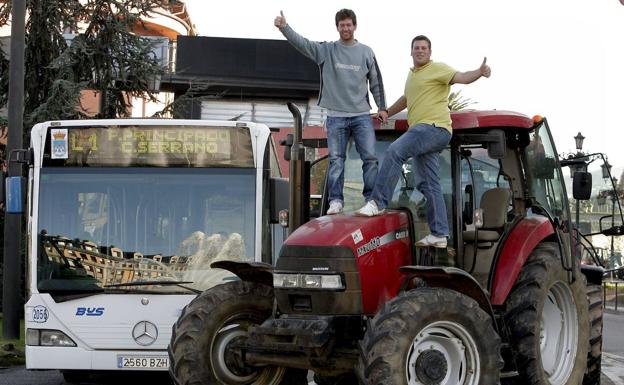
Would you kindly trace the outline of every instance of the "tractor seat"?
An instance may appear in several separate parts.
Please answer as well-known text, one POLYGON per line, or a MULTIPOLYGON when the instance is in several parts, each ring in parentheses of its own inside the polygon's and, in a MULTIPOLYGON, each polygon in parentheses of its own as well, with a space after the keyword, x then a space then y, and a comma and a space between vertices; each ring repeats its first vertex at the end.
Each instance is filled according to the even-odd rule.
POLYGON ((478 243, 489 242, 496 242, 500 237, 501 231, 506 221, 507 213, 511 196, 511 191, 507 188, 493 188, 484 192, 481 198, 480 207, 483 211, 483 225, 480 229, 463 231, 463 238, 464 242, 474 242, 478 243))

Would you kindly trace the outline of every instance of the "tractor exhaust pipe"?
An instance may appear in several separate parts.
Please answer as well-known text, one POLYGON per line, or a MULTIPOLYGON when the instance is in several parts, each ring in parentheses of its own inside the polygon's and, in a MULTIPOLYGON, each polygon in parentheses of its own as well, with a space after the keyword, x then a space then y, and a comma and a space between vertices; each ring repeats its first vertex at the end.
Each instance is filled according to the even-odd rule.
POLYGON ((289 184, 289 234, 291 234, 300 226, 308 220, 309 216, 309 164, 306 164, 305 157, 305 148, 303 144, 303 127, 301 114, 297 106, 293 103, 288 102, 288 108, 293 116, 294 122, 294 139, 290 151, 289 184))

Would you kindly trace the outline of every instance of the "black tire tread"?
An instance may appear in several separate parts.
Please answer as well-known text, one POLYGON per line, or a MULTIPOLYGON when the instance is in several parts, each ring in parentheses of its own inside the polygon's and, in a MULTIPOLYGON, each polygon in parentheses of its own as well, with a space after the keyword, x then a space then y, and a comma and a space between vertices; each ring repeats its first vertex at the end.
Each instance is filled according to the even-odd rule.
POLYGON ((379 312, 369 323, 365 336, 360 345, 360 360, 357 372, 362 383, 374 385, 402 385, 407 383, 402 370, 397 370, 396 365, 402 361, 403 352, 401 345, 405 345, 405 339, 415 335, 414 324, 425 312, 434 313, 438 308, 445 312, 451 309, 462 309, 461 316, 463 320, 484 334, 475 339, 483 341, 491 357, 482 357, 489 369, 487 375, 491 376, 481 384, 496 384, 499 380, 499 376, 503 363, 500 353, 500 340, 492 325, 491 317, 481 309, 473 299, 451 290, 438 288, 420 288, 412 291, 402 293, 397 297, 385 304, 379 312))
POLYGON ((587 370, 584 376, 583 385, 600 385, 601 370, 603 323, 603 291, 601 285, 587 285, 587 294, 589 306, 589 317, 591 326, 590 339, 590 349, 588 353, 587 364, 587 370))
MULTIPOLYGON (((271 314, 273 299, 273 289, 269 286, 242 281, 235 281, 213 287, 205 291, 189 303, 183 310, 177 322, 173 325, 171 341, 168 348, 170 363, 169 374, 176 385, 204 385, 208 378, 212 378, 203 359, 208 353, 202 351, 200 340, 205 328, 212 320, 217 312, 225 306, 230 306, 238 301, 246 303, 253 307, 266 318, 271 314)), ((307 384, 304 370, 288 369, 279 385, 292 385, 307 384)))
MULTIPOLYGON (((550 280, 556 274, 568 277, 561 265, 560 254, 557 244, 551 243, 540 243, 532 252, 522 269, 505 303, 505 321, 510 330, 512 343, 515 353, 516 364, 519 369, 522 384, 541 385, 547 384, 539 355, 539 325, 541 321, 540 308, 540 302, 547 293, 550 280)), ((578 285, 583 285, 582 292, 585 293, 585 280, 579 269, 575 267, 576 271, 577 283, 570 285, 576 285, 579 292, 578 285)), ((587 341, 583 338, 583 343, 587 341)))

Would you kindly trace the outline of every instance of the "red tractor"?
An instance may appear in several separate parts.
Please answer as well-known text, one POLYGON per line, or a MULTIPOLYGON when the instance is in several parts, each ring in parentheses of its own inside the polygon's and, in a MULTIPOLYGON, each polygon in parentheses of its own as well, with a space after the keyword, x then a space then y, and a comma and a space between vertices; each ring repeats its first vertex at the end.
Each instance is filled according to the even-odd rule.
MULTIPOLYGON (((291 229, 297 227, 286 240, 275 264, 218 262, 212 266, 229 270, 241 278, 209 289, 192 301, 183 311, 174 328, 170 346, 171 374, 176 384, 307 384, 307 371, 314 371, 317 384, 491 384, 506 383, 551 385, 576 384, 599 384, 602 336, 602 268, 581 264, 562 166, 577 166, 577 160, 560 161, 545 119, 506 111, 465 111, 453 113, 453 137, 449 147, 441 153, 440 174, 451 230, 447 249, 417 248, 415 242, 429 233, 418 173, 408 161, 403 168, 403 177, 397 185, 388 211, 377 217, 358 217, 351 213, 363 205, 361 163, 352 145, 345 161, 345 214, 307 218, 309 178, 318 178, 327 165, 326 158, 311 165, 303 160, 300 134, 295 136, 291 151, 291 229)), ((409 127, 404 119, 377 128, 377 154, 382 158, 386 147, 409 127)), ((574 174, 573 195, 577 201, 590 198, 591 174, 580 170, 574 174)), ((608 235, 621 234, 623 226, 614 226, 601 232, 608 235)), ((321 214, 329 205, 321 197, 321 214)))

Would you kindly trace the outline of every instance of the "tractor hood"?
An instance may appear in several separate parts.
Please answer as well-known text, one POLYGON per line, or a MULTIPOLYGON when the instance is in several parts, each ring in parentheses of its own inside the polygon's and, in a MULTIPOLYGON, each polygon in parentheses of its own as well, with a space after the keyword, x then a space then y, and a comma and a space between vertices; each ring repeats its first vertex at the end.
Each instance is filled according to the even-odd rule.
POLYGON ((406 212, 391 210, 377 217, 359 217, 352 214, 343 214, 319 217, 301 226, 289 236, 282 247, 275 270, 284 273, 317 274, 341 274, 346 285, 344 290, 331 292, 315 290, 293 289, 275 289, 276 297, 280 311, 286 314, 302 313, 329 314, 374 314, 380 305, 397 294, 404 274, 399 271, 400 267, 411 264, 412 245, 409 216, 406 212))
MULTIPOLYGON (((351 214, 328 215, 309 221, 301 226, 287 238, 284 245, 315 246, 345 246, 355 251, 355 255, 359 257, 367 253, 364 249, 357 251, 358 249, 379 238, 394 236, 393 239, 380 239, 381 243, 408 237, 409 219, 407 213, 400 211, 388 211, 383 215, 372 217, 362 217, 351 214)), ((374 248, 367 247, 368 251, 372 251, 374 248)))

